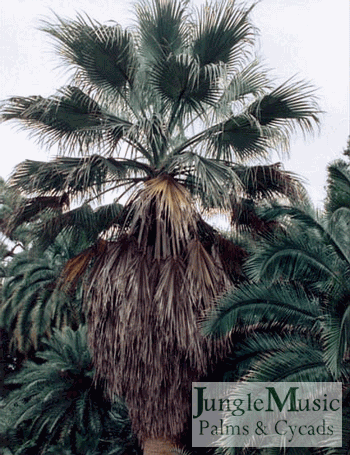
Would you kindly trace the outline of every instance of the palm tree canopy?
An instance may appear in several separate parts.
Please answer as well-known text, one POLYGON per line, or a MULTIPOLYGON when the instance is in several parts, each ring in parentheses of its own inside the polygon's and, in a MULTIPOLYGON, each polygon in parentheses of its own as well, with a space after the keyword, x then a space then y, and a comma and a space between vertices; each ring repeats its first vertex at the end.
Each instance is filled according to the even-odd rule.
POLYGON ((131 187, 166 172, 182 183, 190 182, 205 201, 209 192, 217 204, 225 204, 229 191, 246 189, 235 166, 250 158, 266 157, 270 149, 286 145, 290 133, 297 126, 308 132, 318 121, 318 109, 310 87, 305 83, 290 81, 272 89, 263 68, 248 59, 248 52, 253 50, 254 30, 249 19, 250 8, 243 8, 230 1, 221 1, 195 11, 190 11, 187 2, 156 0, 149 3, 141 1, 136 7, 138 23, 134 30, 124 30, 117 24, 103 25, 85 16, 78 16, 76 20, 57 19, 56 23, 44 23, 42 29, 52 37, 61 58, 75 72, 72 82, 52 97, 44 98, 39 96, 11 98, 3 103, 0 116, 3 121, 15 120, 30 128, 45 146, 57 145, 62 153, 81 154, 83 158, 59 158, 57 162, 44 166, 34 162, 25 162, 15 171, 12 183, 28 193, 55 194, 62 196, 66 193, 71 198, 88 194, 97 195, 106 187, 131 187))
POLYGON ((116 392, 126 396, 134 428, 141 440, 166 436, 175 440, 183 429, 189 406, 188 393, 191 381, 205 373, 211 356, 219 356, 223 349, 202 337, 197 324, 229 282, 220 254, 221 237, 199 217, 195 202, 204 207, 230 209, 233 202, 243 196, 256 200, 276 193, 292 197, 299 194, 297 180, 276 166, 256 166, 251 175, 247 170, 247 160, 266 158, 272 149, 287 149, 290 135, 297 127, 307 133, 318 124, 319 110, 309 84, 292 80, 275 87, 253 57, 254 29, 249 18, 250 9, 230 0, 210 3, 193 12, 185 0, 150 0, 136 4, 137 23, 133 29, 124 29, 116 23, 101 24, 81 14, 74 21, 56 17, 56 23, 46 22, 42 28, 51 37, 62 60, 73 72, 72 81, 51 97, 32 96, 11 98, 1 105, 1 121, 18 121, 31 131, 45 147, 56 147, 61 155, 50 163, 26 161, 17 167, 12 177, 12 184, 31 197, 25 210, 14 221, 13 226, 40 214, 53 237, 66 229, 74 230, 74 225, 86 211, 78 209, 75 218, 65 213, 73 201, 88 203, 113 190, 116 202, 133 189, 132 195, 124 209, 104 210, 109 219, 100 225, 102 236, 107 239, 70 262, 67 275, 72 280, 81 275, 94 258, 85 299, 97 378, 104 380, 110 397, 116 392))

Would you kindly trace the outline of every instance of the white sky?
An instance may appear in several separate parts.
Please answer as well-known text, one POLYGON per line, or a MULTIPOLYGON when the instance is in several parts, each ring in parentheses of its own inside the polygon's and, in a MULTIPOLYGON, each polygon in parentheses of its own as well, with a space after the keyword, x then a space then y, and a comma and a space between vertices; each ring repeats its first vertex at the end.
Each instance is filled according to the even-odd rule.
MULTIPOLYGON (((257 52, 278 84, 297 74, 297 79, 307 80, 317 87, 320 107, 324 111, 320 134, 310 138, 305 142, 299 133, 292 142, 289 159, 283 159, 285 169, 295 172, 306 181, 309 193, 316 205, 320 205, 324 197, 327 163, 341 156, 349 134, 349 0, 261 0, 256 6, 252 15, 253 23, 261 31, 257 52)), ((16 95, 24 96, 33 95, 50 96, 68 81, 61 69, 57 67, 58 61, 53 52, 52 42, 46 34, 37 30, 40 19, 53 17, 53 13, 74 19, 76 12, 86 12, 89 16, 102 22, 114 20, 124 25, 130 25, 134 17, 132 13, 134 0, 55 0, 3 0, 0 4, 0 100, 16 95)), ((0 127, 1 148, 0 176, 7 178, 16 164, 27 158, 43 160, 49 158, 49 152, 41 149, 28 136, 28 131, 18 132, 18 128, 3 123, 0 127)), ((206 0, 192 0, 192 4, 199 5, 206 0)), ((274 157, 273 161, 281 161, 280 157, 274 157)))

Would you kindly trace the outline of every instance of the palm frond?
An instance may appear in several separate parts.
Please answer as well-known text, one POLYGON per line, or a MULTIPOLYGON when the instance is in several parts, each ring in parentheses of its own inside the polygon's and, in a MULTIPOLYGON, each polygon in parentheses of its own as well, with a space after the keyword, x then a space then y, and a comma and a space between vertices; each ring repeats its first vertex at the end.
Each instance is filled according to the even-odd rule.
POLYGON ((93 244, 97 239, 99 235, 108 234, 108 230, 114 227, 117 229, 123 225, 124 218, 123 213, 123 206, 116 203, 112 203, 100 207, 94 210, 87 204, 61 214, 53 213, 48 214, 33 230, 33 235, 36 240, 38 248, 44 250, 50 246, 59 235, 69 236, 72 242, 78 242, 82 239, 88 244, 93 244))
POLYGON ((235 3, 227 0, 223 0, 219 2, 203 5, 200 10, 197 22, 198 24, 193 43, 193 53, 199 60, 201 65, 216 64, 223 63, 232 68, 234 65, 239 63, 245 55, 242 51, 242 44, 250 43, 253 36, 253 29, 248 18, 252 8, 246 10, 238 7, 235 3))
POLYGON ((243 103, 248 95, 256 97, 260 96, 267 90, 272 88, 271 83, 268 78, 266 70, 255 60, 244 67, 241 71, 235 72, 228 85, 225 89, 219 101, 218 106, 222 109, 226 108, 227 111, 232 108, 232 102, 241 102, 243 103))
POLYGON ((222 336, 235 329, 238 324, 247 327, 262 323, 278 321, 281 322, 312 327, 317 319, 320 315, 320 310, 316 299, 310 299, 309 297, 301 287, 295 287, 277 283, 272 286, 261 283, 241 286, 240 288, 230 291, 221 298, 219 306, 213 311, 208 320, 204 322, 203 328, 206 335, 217 337, 222 336))
POLYGON ((248 112, 256 118, 261 126, 276 126, 283 130, 287 137, 289 133, 294 131, 295 127, 299 126, 303 132, 309 133, 313 131, 315 125, 317 126, 319 122, 318 115, 320 112, 315 102, 312 97, 315 89, 305 82, 301 82, 287 81, 268 94, 267 94, 250 105, 248 112))
POLYGON ((28 360, 20 372, 8 382, 21 386, 9 394, 1 413, 6 417, 5 432, 16 439, 16 443, 22 450, 26 448, 29 440, 37 450, 53 453, 48 448, 70 447, 75 454, 78 447, 82 448, 83 439, 88 440, 89 446, 101 450, 111 448, 114 444, 122 446, 134 444, 130 428, 130 423, 125 406, 119 399, 114 405, 104 400, 102 390, 94 386, 91 358, 87 345, 86 329, 82 325, 76 332, 66 328, 63 332, 55 331, 51 339, 45 343, 45 349, 39 353, 40 364, 28 360), (125 438, 123 442, 122 434, 125 438))
MULTIPOLYGON (((161 98, 168 110, 172 109, 178 115, 184 111, 187 114, 192 111, 202 116, 209 104, 214 105, 218 97, 219 89, 217 84, 218 78, 220 73, 216 67, 212 65, 200 66, 199 61, 187 54, 180 54, 178 55, 172 55, 166 60, 158 60, 152 66, 152 71, 149 76, 150 81, 155 91, 161 98)), ((175 117, 177 121, 172 120, 172 122, 179 123, 178 118, 175 117)))
POLYGON ((272 198, 278 196, 284 196, 293 201, 299 201, 304 198, 305 191, 296 175, 290 172, 283 170, 281 162, 270 165, 244 166, 234 166, 234 171, 242 182, 242 187, 247 195, 254 199, 263 199, 272 198))
POLYGON ((319 293, 333 294, 333 299, 340 298, 343 292, 348 289, 347 281, 349 274, 349 249, 337 232, 336 228, 331 228, 325 219, 321 217, 311 206, 304 204, 297 206, 281 206, 277 204, 265 210, 261 215, 265 221, 272 220, 281 222, 279 233, 260 245, 257 245, 256 255, 247 261, 247 272, 252 279, 257 280, 264 276, 269 276, 272 281, 282 278, 293 280, 301 280, 313 287, 317 283, 319 293))
POLYGON ((301 337, 295 336, 283 337, 285 338, 276 337, 274 350, 271 350, 271 340, 270 343, 270 350, 266 351, 257 358, 255 364, 247 376, 251 380, 265 382, 269 381, 274 382, 328 382, 332 380, 331 374, 327 371, 323 357, 323 353, 320 345, 313 341, 301 337))
POLYGON ((250 198, 233 196, 231 197, 230 220, 231 226, 239 233, 250 232, 254 239, 257 235, 261 235, 265 236, 271 234, 279 224, 275 221, 265 220, 259 213, 259 208, 254 200, 250 198))
POLYGON ((102 137, 102 128, 105 123, 100 106, 87 95, 76 87, 72 86, 61 89, 58 95, 47 98, 43 98, 39 96, 11 98, 5 102, 1 108, 1 121, 18 120, 26 127, 32 129, 42 144, 49 147, 55 144, 62 148, 72 150, 78 147, 86 147, 91 144, 96 144, 100 142, 102 137))
POLYGON ((327 184, 327 197, 325 205, 326 210, 330 217, 337 209, 344 208, 350 208, 350 174, 349 165, 342 160, 338 160, 330 164, 327 169, 328 173, 327 184))
POLYGON ((313 282, 318 280, 331 281, 334 292, 336 287, 341 286, 344 281, 338 274, 334 268, 334 250, 331 246, 320 243, 314 240, 306 233, 297 232, 292 236, 281 234, 275 240, 268 244, 260 245, 256 256, 247 261, 247 271, 249 276, 253 279, 258 279, 264 277, 270 277, 271 281, 275 282, 282 278, 292 280, 296 280, 301 279, 305 281, 313 282))
POLYGON ((179 0, 153 0, 150 2, 142 1, 137 4, 136 10, 138 19, 140 36, 141 40, 140 47, 140 51, 147 61, 152 64, 156 61, 162 60, 166 60, 171 54, 176 55, 180 53, 186 44, 188 32, 185 25, 186 21, 185 8, 186 2, 179 0))
POLYGON ((261 157, 266 157, 271 141, 268 133, 264 134, 264 130, 253 116, 248 116, 244 113, 236 116, 232 116, 227 120, 208 131, 209 141, 209 153, 218 159, 225 160, 229 162, 241 161, 261 157))
MULTIPOLYGON (((349 352, 349 348, 350 310, 348 306, 343 312, 339 313, 331 308, 324 316, 322 321, 324 328, 323 338, 324 342, 324 356, 325 362, 329 370, 332 374, 335 380, 340 380, 342 365, 349 352)), ((334 305, 334 309, 336 309, 336 305, 334 305)))
POLYGON ((18 165, 15 169, 10 179, 10 183, 11 187, 18 189, 28 194, 38 194, 41 196, 49 196, 56 195, 62 197, 66 192, 72 197, 82 196, 91 193, 97 195, 102 192, 108 185, 113 186, 114 182, 131 182, 134 177, 135 183, 153 173, 151 168, 144 163, 122 158, 104 157, 96 154, 84 158, 64 157, 58 157, 49 162, 26 160, 18 165))
POLYGON ((239 178, 233 169, 229 166, 225 162, 205 157, 193 152, 184 152, 172 158, 170 167, 168 169, 169 172, 179 175, 179 181, 182 175, 186 176, 185 184, 194 196, 199 196, 204 206, 211 207, 216 207, 227 208, 230 194, 232 192, 240 192, 242 188, 239 178))
POLYGON ((69 204, 69 199, 67 194, 63 194, 61 197, 55 196, 41 196, 29 199, 27 199, 23 205, 9 218, 7 226, 7 230, 11 233, 21 225, 26 222, 31 221, 39 214, 49 209, 55 212, 62 213, 63 208, 69 204))
POLYGON ((12 347, 27 355, 33 348, 37 349, 44 335, 50 334, 53 327, 61 327, 67 325, 76 326, 84 319, 81 306, 82 296, 78 288, 68 295, 65 289, 59 288, 60 278, 65 262, 76 255, 84 246, 82 236, 78 239, 70 239, 67 234, 64 238, 58 237, 48 249, 39 253, 33 249, 18 254, 9 265, 8 276, 4 281, 2 289, 2 303, 0 307, 0 323, 12 336, 12 347))
POLYGON ((133 86, 137 67, 137 63, 133 39, 131 33, 123 30, 118 24, 108 25, 103 25, 89 18, 80 15, 74 22, 57 17, 59 24, 52 24, 47 22, 43 24, 42 30, 50 34, 58 43, 57 47, 59 53, 68 64, 76 66, 78 70, 77 79, 83 86, 93 86, 98 95, 102 95, 102 99, 106 101, 106 92, 113 96, 123 94, 126 89, 133 86))

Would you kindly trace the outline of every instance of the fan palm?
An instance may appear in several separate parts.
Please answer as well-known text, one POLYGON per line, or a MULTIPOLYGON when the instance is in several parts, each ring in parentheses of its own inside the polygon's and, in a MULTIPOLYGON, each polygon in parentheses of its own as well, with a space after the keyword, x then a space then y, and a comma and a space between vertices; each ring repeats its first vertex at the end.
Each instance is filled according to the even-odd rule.
MULTIPOLYGON (((228 273, 220 256, 225 248, 225 241, 201 219, 197 207, 228 209, 243 196, 254 201, 275 194, 297 197, 299 189, 296 179, 278 166, 247 165, 247 161, 266 158, 272 149, 287 148, 290 134, 298 127, 309 133, 318 122, 318 109, 310 87, 302 82, 290 81, 274 88, 265 72, 252 58, 254 29, 249 20, 249 9, 227 0, 209 4, 192 13, 186 1, 154 0, 149 3, 141 1, 136 5, 137 23, 132 31, 113 23, 103 25, 81 15, 74 21, 58 18, 54 24, 45 23, 42 28, 54 39, 61 58, 75 71, 72 82, 52 97, 18 97, 7 100, 1 108, 3 121, 17 120, 33 131, 46 147, 56 146, 62 155, 49 163, 27 160, 16 167, 11 184, 33 198, 27 201, 25 216, 17 218, 18 223, 42 212, 46 204, 51 212, 50 219, 43 218, 42 231, 51 238, 67 228, 79 230, 68 210, 73 201, 91 202, 112 191, 116 201, 133 191, 124 209, 105 210, 105 221, 98 246, 68 262, 65 279, 74 281, 92 262, 85 302, 97 380, 103 381, 110 398, 116 393, 125 397, 134 429, 147 451, 167 451, 183 431, 189 409, 191 381, 199 378, 223 349, 202 337, 196 325, 228 283, 228 273)), ((74 209, 78 219, 84 205, 74 209)))

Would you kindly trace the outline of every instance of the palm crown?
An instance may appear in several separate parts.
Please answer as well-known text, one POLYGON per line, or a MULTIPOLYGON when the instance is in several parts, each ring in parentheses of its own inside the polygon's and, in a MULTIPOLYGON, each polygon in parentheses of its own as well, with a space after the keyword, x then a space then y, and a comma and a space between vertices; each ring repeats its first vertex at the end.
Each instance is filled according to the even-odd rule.
POLYGON ((187 2, 154 0, 150 5, 140 2, 137 8, 138 23, 135 31, 124 30, 117 24, 103 25, 81 16, 74 21, 59 19, 57 24, 45 24, 43 29, 55 39, 61 58, 75 71, 72 84, 61 89, 55 96, 44 98, 39 96, 11 98, 2 107, 2 120, 19 120, 32 129, 46 146, 57 145, 63 153, 78 153, 81 157, 59 158, 51 164, 27 161, 18 166, 12 182, 25 191, 47 195, 67 193, 70 200, 76 196, 96 195, 107 189, 130 189, 140 183, 165 174, 180 182, 209 204, 224 205, 230 192, 247 189, 247 170, 241 165, 245 159, 266 157, 271 148, 286 143, 289 133, 297 124, 308 131, 317 120, 317 110, 307 85, 302 83, 284 84, 272 90, 265 73, 255 61, 249 62, 247 54, 252 44, 254 31, 248 19, 249 10, 241 10, 232 2, 226 1, 206 7, 194 15, 187 12, 187 2))
POLYGON ((298 126, 309 132, 318 121, 318 109, 309 86, 301 82, 289 82, 273 88, 261 67, 251 58, 255 33, 249 19, 250 8, 243 8, 228 0, 203 6, 199 11, 190 12, 187 1, 154 0, 137 4, 137 25, 130 31, 114 23, 103 25, 82 16, 73 21, 57 18, 57 24, 44 23, 43 29, 54 39, 61 57, 74 71, 72 83, 51 97, 18 97, 7 100, 2 107, 2 120, 18 120, 31 129, 46 147, 57 146, 62 155, 48 163, 27 160, 19 165, 12 176, 12 184, 32 197, 13 221, 14 225, 30 220, 46 208, 53 210, 53 218, 42 217, 46 238, 58 235, 62 230, 96 232, 90 226, 96 222, 105 236, 118 234, 112 241, 100 240, 93 249, 82 253, 67 265, 66 278, 74 281, 94 258, 85 299, 97 376, 105 382, 110 395, 117 393, 125 396, 136 433, 144 441, 154 438, 176 439, 183 429, 189 407, 188 393, 192 381, 206 372, 210 356, 219 356, 222 349, 202 337, 196 323, 213 304, 214 297, 228 286, 228 277, 220 256, 223 240, 199 217, 194 201, 205 207, 229 209, 242 196, 255 200, 275 193, 295 197, 299 189, 296 180, 277 165, 248 167, 245 160, 266 158, 272 148, 287 147, 290 133, 298 126), (90 214, 84 205, 67 212, 71 201, 90 202, 108 191, 115 191, 116 201, 133 189, 133 194, 124 208, 115 203, 90 214))

